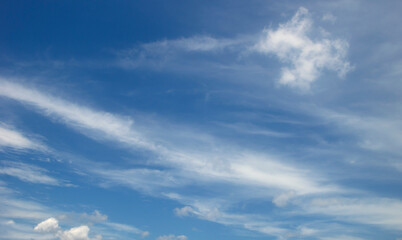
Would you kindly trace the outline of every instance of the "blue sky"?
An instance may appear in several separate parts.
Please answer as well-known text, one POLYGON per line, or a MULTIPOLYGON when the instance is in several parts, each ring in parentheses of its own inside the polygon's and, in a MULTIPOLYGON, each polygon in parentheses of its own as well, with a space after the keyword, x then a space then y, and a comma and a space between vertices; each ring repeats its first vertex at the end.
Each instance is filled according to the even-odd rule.
POLYGON ((236 1, 14 1, 0 2, 0 239, 49 239, 66 240, 133 239, 172 240, 319 239, 323 240, 402 239, 402 116, 401 107, 402 28, 398 27, 402 21, 400 1, 236 1))

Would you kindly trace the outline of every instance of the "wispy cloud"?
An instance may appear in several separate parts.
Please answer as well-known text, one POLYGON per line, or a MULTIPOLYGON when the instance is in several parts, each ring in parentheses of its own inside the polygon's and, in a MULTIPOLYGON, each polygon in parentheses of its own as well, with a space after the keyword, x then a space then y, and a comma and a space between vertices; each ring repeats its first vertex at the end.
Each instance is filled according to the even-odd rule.
POLYGON ((402 140, 401 136, 402 132, 402 126, 399 120, 395 119, 399 117, 398 114, 385 116, 380 116, 368 113, 357 114, 345 111, 336 111, 328 109, 316 109, 315 114, 325 119, 334 123, 338 126, 346 128, 346 132, 356 136, 360 139, 357 144, 362 148, 377 151, 387 151, 396 154, 400 154, 401 144, 402 140))
POLYGON ((315 198, 305 206, 306 210, 311 213, 330 215, 337 217, 343 221, 356 222, 365 224, 378 225, 388 228, 399 230, 402 230, 402 220, 400 217, 402 213, 402 201, 394 199, 378 198, 373 197, 371 198, 367 198, 361 197, 357 198, 349 197, 351 198, 334 197, 332 198, 315 198))
MULTIPOLYGON (((146 150, 157 158, 147 162, 148 168, 119 168, 115 166, 106 166, 92 162, 88 164, 86 171, 101 179, 100 183, 107 185, 124 185, 136 190, 147 192, 155 196, 172 198, 185 206, 174 211, 180 216, 193 216, 227 225, 239 226, 246 229, 276 236, 285 236, 289 234, 317 234, 313 231, 308 231, 306 227, 301 226, 291 229, 283 223, 273 221, 257 214, 250 214, 231 212, 230 206, 255 199, 270 199, 275 205, 286 209, 289 205, 298 210, 303 214, 317 214, 337 218, 341 221, 347 221, 370 224, 399 229, 397 218, 384 208, 378 209, 382 217, 379 222, 363 221, 362 213, 345 209, 350 215, 339 214, 335 205, 322 207, 314 200, 316 195, 335 195, 341 192, 348 194, 344 188, 331 183, 330 179, 320 176, 314 171, 290 164, 286 160, 265 152, 255 152, 225 143, 211 137, 207 138, 208 144, 197 138, 197 148, 201 149, 211 145, 211 139, 215 148, 207 152, 173 141, 168 138, 155 140, 147 133, 140 130, 142 125, 134 125, 130 118, 100 111, 57 98, 32 89, 27 89, 16 83, 11 84, 3 81, 8 90, 24 92, 23 97, 18 94, 9 94, 4 91, 0 91, 3 96, 13 99, 34 107, 38 111, 77 130, 82 133, 101 141, 107 140, 116 142, 122 146, 132 146, 136 148, 146 150), (190 185, 194 185, 200 187, 221 185, 223 190, 212 198, 220 200, 226 204, 205 204, 212 199, 206 199, 203 204, 199 203, 203 196, 192 195, 184 192, 180 195, 161 195, 160 192, 179 191, 190 185), (170 144, 161 144, 166 142, 170 144)), ((111 223, 103 225, 138 233, 142 235, 144 231, 125 227, 118 224, 111 223)), ((367 200, 379 204, 383 202, 374 197, 367 200)), ((353 198, 345 197, 343 201, 347 203, 354 202, 353 198)), ((390 200, 395 206, 399 208, 399 202, 395 200, 390 200)), ((372 206, 364 203, 366 207, 372 206)), ((374 211, 370 217, 374 216, 374 211)))
MULTIPOLYGON (((42 93, 32 89, 28 89, 14 83, 3 81, 0 86, 0 95, 32 105, 42 113, 59 119, 68 126, 75 128, 85 134, 89 132, 96 140, 101 135, 105 138, 126 145, 150 151, 160 156, 159 160, 153 160, 158 164, 162 164, 168 167, 177 168, 176 172, 188 179, 193 179, 210 181, 210 179, 244 185, 248 185, 293 191, 301 194, 326 191, 332 191, 331 187, 323 186, 316 180, 308 176, 304 171, 283 163, 273 157, 263 153, 254 153, 244 150, 233 151, 235 147, 221 145, 225 149, 230 149, 230 155, 224 150, 211 153, 203 153, 192 149, 186 150, 179 146, 158 144, 133 126, 131 119, 77 105, 42 93)), ((125 172, 135 176, 132 171, 148 176, 155 170, 123 170, 116 174, 112 174, 115 170, 109 171, 105 170, 101 172, 104 176, 107 171, 110 178, 116 180, 120 179, 127 184, 127 180, 117 177, 125 172)))
MULTIPOLYGON (((52 117, 65 123, 69 126, 77 129, 86 130, 86 134, 88 134, 95 138, 110 139, 117 140, 122 143, 126 143, 131 145, 140 146, 143 148, 150 148, 154 147, 150 143, 144 142, 138 134, 131 127, 133 123, 130 119, 122 117, 116 116, 112 114, 100 111, 96 111, 89 108, 80 106, 39 92, 28 88, 22 87, 21 85, 0 79, 0 96, 6 97, 12 99, 34 106, 35 108, 45 115, 52 117)), ((17 137, 18 140, 23 144, 27 145, 27 143, 17 137)), ((7 132, 5 133, 12 134, 7 132)))
POLYGON ((42 145, 38 143, 34 140, 28 138, 23 134, 19 131, 14 129, 7 125, 0 122, 0 147, 10 147, 18 149, 31 149, 40 150, 45 148, 42 145))
POLYGON ((184 235, 162 235, 164 236, 160 236, 156 239, 159 240, 187 240, 188 238, 184 235))
POLYGON ((143 44, 142 48, 149 53, 158 53, 158 54, 166 52, 182 51, 189 52, 203 52, 218 51, 232 46, 241 42, 240 40, 226 39, 219 39, 208 36, 193 36, 193 37, 177 39, 175 40, 166 40, 149 43, 143 44))
POLYGON ((16 162, 2 161, 2 166, 0 166, 0 175, 6 175, 15 177, 21 180, 26 182, 42 184, 51 185, 57 186, 62 185, 57 179, 47 175, 47 171, 45 169, 32 165, 21 163, 16 162))

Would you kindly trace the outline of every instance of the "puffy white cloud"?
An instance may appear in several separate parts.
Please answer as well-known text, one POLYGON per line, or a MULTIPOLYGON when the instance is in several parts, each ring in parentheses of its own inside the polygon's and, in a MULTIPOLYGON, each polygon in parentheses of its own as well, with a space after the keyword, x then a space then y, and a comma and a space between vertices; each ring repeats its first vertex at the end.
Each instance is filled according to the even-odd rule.
POLYGON ((88 235, 90 230, 88 226, 84 225, 81 226, 72 228, 63 232, 58 232, 57 236, 58 236, 60 240, 97 240, 102 239, 101 235, 94 236, 96 237, 94 238, 89 238, 89 236, 88 235))
POLYGON ((156 239, 159 240, 187 240, 188 238, 184 235, 162 235, 164 236, 160 236, 156 239))
POLYGON ((90 230, 88 226, 84 225, 82 225, 78 227, 74 227, 68 230, 63 231, 60 227, 58 223, 58 220, 52 217, 38 224, 34 229, 34 231, 42 233, 54 233, 55 237, 56 237, 61 240, 97 240, 102 239, 101 235, 96 235, 94 239, 89 237, 89 232, 90 230))
POLYGON ((308 36, 312 29, 313 22, 306 8, 301 7, 289 22, 279 25, 277 30, 269 29, 265 31, 263 37, 259 43, 255 45, 254 49, 260 53, 274 54, 284 63, 290 66, 283 67, 280 80, 280 84, 288 85, 294 87, 305 90, 310 88, 310 84, 316 80, 324 69, 335 71, 342 77, 351 69, 350 63, 345 60, 348 47, 348 42, 337 39, 331 39, 323 38, 314 40, 308 36))
POLYGON ((34 229, 35 231, 40 232, 47 233, 52 232, 56 232, 60 230, 60 228, 58 224, 58 220, 52 217, 38 224, 34 229))

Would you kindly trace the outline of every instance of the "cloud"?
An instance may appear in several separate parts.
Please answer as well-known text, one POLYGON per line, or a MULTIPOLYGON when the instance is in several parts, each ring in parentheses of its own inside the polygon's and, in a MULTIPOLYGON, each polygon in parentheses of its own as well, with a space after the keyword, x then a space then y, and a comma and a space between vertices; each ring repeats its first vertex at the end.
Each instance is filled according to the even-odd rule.
POLYGON ((179 51, 192 52, 207 52, 219 50, 232 46, 240 42, 239 40, 225 39, 219 39, 213 38, 209 36, 192 36, 194 37, 176 39, 174 40, 166 40, 149 43, 143 44, 142 47, 148 54, 156 53, 159 54, 169 52, 179 51))
POLYGON ((89 237, 89 226, 93 227, 96 231, 102 232, 102 235, 113 236, 118 239, 123 239, 124 236, 129 234, 131 235, 136 234, 141 235, 146 232, 132 226, 112 222, 107 220, 107 216, 96 210, 91 214, 84 213, 80 214, 72 212, 62 213, 56 209, 31 200, 22 200, 18 197, 20 194, 9 188, 0 181, 0 230, 1 234, 0 239, 25 239, 29 240, 34 239, 54 239, 55 237, 61 240, 95 240, 100 239, 100 236, 89 237), (62 230, 63 225, 71 226, 71 224, 81 226, 62 230), (63 224, 59 224, 61 220, 63 224))
POLYGON ((43 205, 33 201, 23 200, 16 198, 14 191, 8 188, 0 182, 0 218, 13 219, 22 219, 32 221, 36 221, 40 219, 49 218, 49 216, 53 211, 47 207, 43 205))
POLYGON ((104 224, 118 231, 123 231, 136 234, 140 234, 141 236, 145 232, 135 227, 129 225, 118 223, 108 222, 104 224))
POLYGON ((394 199, 380 198, 364 198, 362 197, 358 198, 348 197, 350 198, 335 197, 331 198, 314 198, 303 206, 308 213, 321 214, 330 215, 336 217, 340 220, 352 222, 356 222, 366 224, 371 224, 398 230, 402 230, 402 220, 400 216, 402 215, 402 201, 394 199))
POLYGON ((19 132, 0 122, 0 146, 17 148, 18 149, 36 149, 40 148, 40 145, 27 138, 22 134, 19 132))
MULTIPOLYGON (((294 191, 299 194, 333 191, 330 186, 323 186, 313 178, 297 167, 285 164, 283 160, 279 160, 266 154, 253 153, 242 150, 237 150, 231 146, 220 146, 221 150, 210 152, 198 151, 194 149, 185 149, 180 145, 156 143, 154 139, 150 138, 140 130, 142 126, 136 128, 130 118, 96 110, 53 97, 30 88, 26 88, 18 84, 2 81, 0 85, 0 95, 31 105, 45 115, 55 117, 70 127, 76 128, 84 134, 88 134, 98 140, 112 140, 125 146, 129 146, 148 151, 159 156, 153 163, 175 169, 173 171, 166 171, 147 169, 124 169, 124 170, 105 168, 100 169, 96 168, 90 170, 113 181, 131 185, 135 188, 147 186, 171 186, 183 184, 183 182, 190 183, 195 180, 229 182, 236 185, 240 184, 261 187, 294 191), (160 180, 152 180, 153 176, 160 180), (132 177, 126 179, 123 175, 132 177), (177 181, 178 177, 183 181, 177 181)), ((204 141, 204 145, 211 144, 204 141)), ((168 138, 163 142, 169 142, 168 138)))
POLYGON ((93 210, 95 211, 91 214, 84 213, 80 216, 82 216, 82 218, 89 220, 89 221, 94 223, 97 222, 103 222, 107 220, 108 219, 107 215, 102 214, 97 210, 93 210))
POLYGON ((327 13, 323 15, 322 18, 323 21, 327 21, 333 23, 335 22, 337 18, 333 15, 331 13, 327 13))
POLYGON ((272 202, 277 206, 281 207, 286 206, 288 202, 291 198, 295 196, 295 193, 293 192, 286 192, 288 193, 283 193, 275 197, 272 202))
POLYGON ((33 183, 43 184, 57 186, 62 184, 56 179, 47 175, 46 170, 32 165, 22 163, 14 162, 3 161, 4 166, 0 166, 0 175, 7 175, 15 177, 23 181, 33 183))
POLYGON ((196 198, 188 197, 172 193, 165 195, 173 199, 178 200, 188 205, 182 208, 177 208, 174 210, 175 214, 181 217, 190 216, 209 221, 215 222, 220 224, 238 227, 262 233, 266 235, 271 235, 280 237, 285 235, 290 231, 285 227, 281 227, 282 223, 273 221, 270 217, 262 215, 242 213, 233 213, 227 210, 230 206, 230 200, 226 199, 208 198, 196 198))
POLYGON ((386 166, 395 169, 402 170, 400 158, 389 158, 382 162, 375 158, 383 158, 384 154, 391 154, 395 156, 402 156, 402 123, 399 121, 400 115, 397 111, 391 114, 381 114, 376 111, 382 107, 374 105, 375 111, 371 112, 364 111, 360 112, 354 111, 328 109, 311 106, 308 111, 312 114, 320 118, 336 127, 338 134, 343 136, 345 143, 347 140, 350 145, 355 147, 352 153, 348 150, 348 157, 353 153, 355 159, 362 159, 362 154, 368 154, 364 156, 364 164, 375 166, 386 166))
POLYGON ((60 230, 60 228, 58 224, 58 220, 52 217, 40 223, 36 226, 34 228, 35 231, 43 233, 56 232, 60 230))
POLYGON ((36 226, 35 225, 34 231, 36 231, 42 233, 53 233, 55 237, 56 237, 61 240, 97 240, 102 239, 101 235, 97 235, 94 239, 89 237, 89 232, 90 230, 88 226, 84 225, 82 225, 78 227, 74 227, 68 230, 63 231, 60 227, 58 223, 58 220, 52 217, 40 223, 36 226))
POLYGON ((88 226, 84 225, 81 226, 72 228, 61 233, 58 233, 57 236, 61 240, 98 240, 102 239, 101 235, 98 235, 93 238, 90 238, 88 235, 90 230, 88 226))
POLYGON ((160 236, 156 239, 159 240, 187 240, 188 238, 184 235, 162 235, 164 236, 160 236))
POLYGON ((348 47, 348 42, 337 39, 328 39, 324 38, 315 40, 308 36, 312 29, 313 22, 306 8, 301 7, 296 13, 290 21, 279 25, 278 29, 269 29, 265 30, 262 39, 254 47, 255 51, 268 54, 275 54, 284 64, 288 64, 288 66, 283 67, 279 83, 304 90, 308 90, 311 84, 320 76, 321 72, 325 69, 335 71, 341 77, 351 70, 350 63, 345 60, 348 47))
POLYGON ((340 236, 332 237, 323 237, 320 239, 325 240, 364 240, 363 238, 351 236, 345 235, 338 235, 340 236))
POLYGON ((147 231, 145 231, 141 233, 141 237, 144 238, 150 235, 151 234, 147 231))
MULTIPOLYGON (((175 135, 170 132, 152 134, 146 133, 141 129, 150 129, 150 127, 134 123, 130 118, 96 110, 81 104, 76 104, 15 83, 3 81, 0 85, 0 95, 20 102, 32 107, 40 113, 75 129, 81 133, 100 141, 109 140, 125 147, 129 146, 149 153, 153 158, 147 161, 148 168, 124 168, 88 161, 84 170, 100 178, 99 183, 104 186, 123 185, 158 196, 170 189, 182 190, 184 186, 192 185, 203 186, 223 186, 222 190, 216 198, 229 199, 226 203, 228 207, 239 202, 254 199, 269 199, 282 192, 294 192, 296 196, 320 193, 336 192, 341 189, 327 184, 327 180, 300 166, 294 166, 285 159, 262 152, 254 152, 219 141, 209 136, 205 139, 192 139, 192 135, 197 136, 197 131, 182 140, 177 133, 181 128, 175 128, 175 135), (171 139, 172 135, 178 138, 171 139), (191 142, 197 142, 192 146, 191 142)), ((240 214, 223 213, 221 206, 202 208, 194 202, 188 202, 178 201, 193 208, 193 214, 203 219, 220 223, 238 225, 254 231, 277 234, 284 231, 282 227, 273 227, 264 221, 258 221, 251 225, 250 220, 256 216, 249 216, 245 217, 240 214)), ((184 214, 186 210, 182 209, 179 213, 184 214)), ((188 197, 196 199, 197 195, 188 197)))
POLYGON ((186 206, 182 208, 175 208, 174 211, 175 215, 180 216, 180 217, 183 216, 188 216, 195 212, 193 208, 189 206, 186 206))
MULTIPOLYGON (((118 51, 118 65, 125 68, 148 67, 159 70, 185 72, 192 72, 219 73, 229 74, 232 72, 243 73, 249 78, 254 74, 259 79, 268 76, 268 72, 264 66, 254 60, 252 52, 257 52, 269 55, 276 55, 284 65, 281 70, 280 84, 285 85, 307 91, 313 82, 321 76, 322 72, 328 70, 336 72, 339 77, 343 77, 353 68, 346 58, 349 46, 348 42, 340 39, 330 38, 330 33, 320 27, 314 28, 312 18, 307 9, 300 7, 292 19, 275 29, 271 28, 265 30, 261 33, 239 36, 231 38, 216 38, 209 36, 195 36, 191 37, 157 41, 143 44, 131 49, 118 51)), ((333 23, 337 18, 328 12, 319 20, 333 23)), ((231 80, 237 77, 231 75, 231 80)))
MULTIPOLYGON (((33 106, 45 115, 52 117, 65 123, 69 126, 78 129, 86 131, 84 132, 94 138, 101 139, 111 139, 134 146, 140 146, 143 148, 154 148, 151 144, 143 141, 137 132, 134 131, 131 127, 133 123, 132 120, 101 111, 95 111, 89 108, 80 106, 39 92, 32 89, 26 88, 18 84, 12 83, 0 78, 0 96, 6 97, 33 106)), ((25 146, 28 143, 22 142, 25 146)), ((17 140, 13 141, 17 144, 17 140)), ((19 138, 16 138, 21 141, 23 141, 19 138)))

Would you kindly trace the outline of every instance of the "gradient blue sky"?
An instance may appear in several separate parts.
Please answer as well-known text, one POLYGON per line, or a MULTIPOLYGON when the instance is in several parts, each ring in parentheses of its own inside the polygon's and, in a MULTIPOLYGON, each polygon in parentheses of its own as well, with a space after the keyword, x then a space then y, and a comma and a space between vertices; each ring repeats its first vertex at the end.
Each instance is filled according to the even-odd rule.
POLYGON ((402 239, 402 59, 401 1, 241 1, 237 0, 203 1, 38 1, 2 0, 0 4, 0 239, 37 239, 82 240, 116 239, 189 240, 317 239, 323 240, 402 239))

